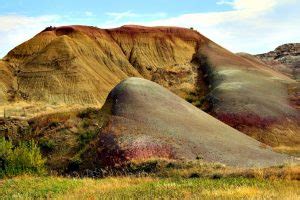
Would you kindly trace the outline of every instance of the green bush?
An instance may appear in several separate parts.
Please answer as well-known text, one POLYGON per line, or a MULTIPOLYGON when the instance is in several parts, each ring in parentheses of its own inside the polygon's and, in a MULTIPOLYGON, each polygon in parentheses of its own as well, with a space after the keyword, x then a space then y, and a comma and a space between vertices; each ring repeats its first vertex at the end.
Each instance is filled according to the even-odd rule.
POLYGON ((44 165, 45 161, 42 157, 40 150, 37 145, 33 141, 25 142, 20 142, 17 146, 13 145, 11 141, 7 141, 3 136, 0 140, 0 177, 7 176, 13 176, 21 174, 28 173, 41 174, 45 172, 44 165))
POLYGON ((97 132, 93 130, 87 130, 83 132, 79 135, 79 142, 81 147, 85 146, 87 144, 95 137, 97 132))
POLYGON ((81 124, 82 128, 87 129, 90 125, 91 124, 90 120, 85 118, 85 119, 82 120, 81 124))
POLYGON ((56 145, 54 141, 50 139, 44 138, 43 138, 39 140, 39 146, 41 149, 43 153, 48 153, 54 150, 55 149, 55 145, 56 145))

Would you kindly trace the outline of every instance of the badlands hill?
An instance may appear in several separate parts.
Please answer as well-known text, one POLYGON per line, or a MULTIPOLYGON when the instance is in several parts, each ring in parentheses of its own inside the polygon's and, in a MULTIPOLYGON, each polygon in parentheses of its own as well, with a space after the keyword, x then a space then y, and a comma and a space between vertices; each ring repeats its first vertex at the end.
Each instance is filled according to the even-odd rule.
POLYGON ((15 102, 28 102, 32 104, 59 105, 69 105, 80 104, 86 107, 103 105, 108 94, 119 82, 128 77, 142 77, 153 81, 163 86, 179 96, 233 127, 263 142, 273 146, 283 145, 294 146, 300 145, 298 99, 295 103, 295 92, 298 88, 297 82, 288 76, 270 68, 261 61, 257 62, 232 53, 213 42, 194 30, 174 27, 157 27, 125 26, 113 29, 100 29, 95 27, 81 26, 65 26, 63 27, 49 27, 28 41, 16 47, 5 56, 0 63, 0 97, 1 106, 9 105, 15 102))
MULTIPOLYGON (((238 131, 221 122, 190 104, 161 86, 157 84, 147 80, 139 78, 129 78, 117 85, 110 93, 101 111, 105 113, 107 117, 107 121, 91 147, 82 155, 82 159, 89 158, 93 158, 93 164, 99 165, 120 164, 129 160, 140 160, 152 158, 162 158, 180 160, 194 160, 196 158, 211 162, 218 162, 233 166, 264 166, 275 165, 286 162, 289 158, 282 154, 274 153, 268 148, 263 147, 262 144, 238 131)), ((87 161, 83 162, 88 166, 92 165, 87 161)))
POLYGON ((192 90, 195 82, 192 71, 195 70, 191 61, 197 47, 198 43, 205 39, 204 37, 195 32, 179 28, 151 28, 128 26, 110 30, 100 29, 94 27, 74 26, 66 26, 68 27, 48 28, 43 31, 30 40, 22 44, 11 51, 3 59, 10 67, 18 81, 15 91, 19 94, 19 98, 27 100, 41 101, 53 103, 63 103, 70 104, 74 103, 95 104, 103 104, 108 93, 115 85, 128 76, 134 76, 160 80, 162 84, 178 90, 185 88, 192 90))
MULTIPOLYGON (((62 174, 83 173, 91 172, 100 173, 102 169, 134 169, 135 163, 141 163, 155 160, 176 161, 194 161, 220 163, 230 166, 245 167, 261 167, 279 165, 291 162, 297 162, 297 160, 287 155, 274 152, 272 148, 234 129, 194 106, 158 84, 145 79, 132 77, 124 80, 115 87, 109 94, 104 105, 101 109, 91 108, 79 111, 57 113, 40 116, 26 120, 8 119, 4 121, 11 127, 5 134, 0 128, 0 134, 10 138, 15 142, 32 139, 37 142, 43 154, 47 159, 47 167, 62 174)), ((0 120, 0 126, 3 122, 0 120)))

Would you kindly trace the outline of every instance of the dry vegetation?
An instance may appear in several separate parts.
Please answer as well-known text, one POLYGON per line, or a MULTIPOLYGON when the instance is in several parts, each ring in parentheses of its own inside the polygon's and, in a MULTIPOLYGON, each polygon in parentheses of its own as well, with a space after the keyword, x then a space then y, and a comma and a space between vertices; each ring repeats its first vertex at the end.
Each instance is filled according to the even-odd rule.
POLYGON ((291 155, 298 157, 300 157, 300 146, 292 146, 294 147, 288 146, 276 146, 278 147, 274 147, 273 150, 277 152, 283 153, 291 155))
POLYGON ((84 179, 51 176, 39 177, 25 175, 9 179, 5 179, 0 182, 1 186, 0 193, 2 199, 138 199, 147 199, 151 198, 158 199, 248 199, 300 199, 300 178, 299 174, 300 170, 299 166, 285 166, 266 169, 242 170, 230 169, 218 164, 176 163, 171 164, 164 161, 159 162, 152 160, 150 163, 156 162, 160 165, 159 170, 154 173, 141 173, 138 175, 116 176, 99 179, 83 178, 84 179), (162 168, 165 163, 166 165, 162 168))

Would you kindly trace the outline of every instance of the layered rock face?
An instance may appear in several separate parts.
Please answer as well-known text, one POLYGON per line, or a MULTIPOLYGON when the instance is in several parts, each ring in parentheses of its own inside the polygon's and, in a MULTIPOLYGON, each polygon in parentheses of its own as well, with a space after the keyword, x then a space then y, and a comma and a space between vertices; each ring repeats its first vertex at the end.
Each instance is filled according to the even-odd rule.
POLYGON ((97 104, 101 105, 109 92, 115 85, 128 76, 145 77, 149 79, 153 79, 172 90, 180 92, 184 95, 188 91, 193 91, 197 76, 195 63, 191 63, 192 57, 196 50, 198 44, 206 40, 203 36, 194 31, 190 31, 180 28, 150 28, 130 26, 107 30, 93 27, 75 26, 66 26, 68 27, 48 28, 43 31, 30 40, 22 44, 9 52, 7 56, 3 59, 15 74, 18 81, 18 85, 15 89, 17 94, 22 94, 21 99, 54 103, 62 103, 71 104, 75 103, 90 104, 97 104))
POLYGON ((0 75, 0 101, 6 104, 17 101, 34 102, 59 105, 69 105, 80 104, 87 107, 92 106, 102 106, 110 90, 122 80, 131 77, 143 77, 161 85, 226 123, 262 141, 271 145, 289 144, 300 145, 299 122, 299 112, 296 101, 291 101, 290 87, 298 87, 292 78, 268 67, 264 63, 252 60, 232 53, 216 44, 194 30, 174 27, 157 27, 125 26, 114 29, 100 29, 95 27, 81 26, 65 26, 63 27, 49 27, 31 39, 12 50, 3 58, 0 67, 8 76, 0 75))
POLYGON ((278 47, 273 51, 271 51, 267 53, 256 55, 256 56, 264 62, 269 65, 274 69, 289 75, 295 79, 300 79, 300 43, 291 43, 289 44, 285 44, 278 47))

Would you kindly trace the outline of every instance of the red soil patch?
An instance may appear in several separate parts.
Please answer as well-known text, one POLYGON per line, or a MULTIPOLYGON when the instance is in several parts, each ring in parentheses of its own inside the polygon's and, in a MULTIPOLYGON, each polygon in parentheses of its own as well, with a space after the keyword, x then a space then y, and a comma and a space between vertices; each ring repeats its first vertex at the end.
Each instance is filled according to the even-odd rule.
POLYGON ((196 31, 184 28, 174 27, 148 27, 131 25, 128 26, 124 26, 117 28, 112 29, 108 29, 108 32, 112 33, 129 35, 134 37, 134 36, 147 34, 148 35, 160 36, 169 37, 171 36, 178 37, 184 40, 189 41, 201 41, 203 42, 209 39, 200 34, 196 31))
POLYGON ((262 117, 254 114, 248 113, 243 113, 239 114, 233 113, 220 113, 216 114, 212 114, 221 121, 234 128, 239 129, 240 126, 244 126, 261 128, 265 128, 275 123, 279 123, 280 120, 276 118, 272 117, 262 117))
POLYGON ((135 37, 143 35, 151 36, 156 37, 178 37, 186 41, 201 42, 209 41, 208 39, 196 31, 189 29, 185 28, 173 27, 148 27, 131 25, 127 26, 123 26, 118 28, 108 29, 102 29, 95 27, 91 26, 71 25, 73 26, 50 27, 48 27, 44 30, 42 32, 50 31, 54 31, 58 36, 71 34, 76 31, 81 32, 91 37, 99 37, 105 34, 121 34, 125 36, 131 37, 135 37))
POLYGON ((300 92, 296 92, 295 94, 291 95, 289 99, 290 101, 290 105, 297 109, 300 109, 300 92))
POLYGON ((72 33, 76 31, 75 30, 72 26, 62 26, 64 27, 59 27, 55 29, 56 35, 60 36, 61 35, 67 35, 72 33))
POLYGON ((135 145, 133 146, 125 152, 127 160, 135 160, 151 158, 155 157, 171 159, 175 157, 174 156, 172 152, 172 148, 170 146, 166 145, 150 144, 148 144, 144 145, 135 145))

